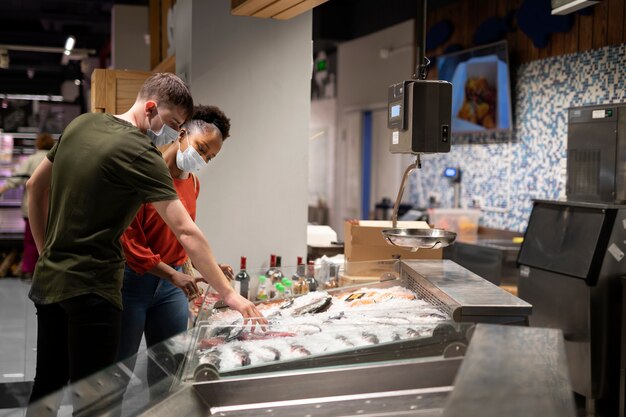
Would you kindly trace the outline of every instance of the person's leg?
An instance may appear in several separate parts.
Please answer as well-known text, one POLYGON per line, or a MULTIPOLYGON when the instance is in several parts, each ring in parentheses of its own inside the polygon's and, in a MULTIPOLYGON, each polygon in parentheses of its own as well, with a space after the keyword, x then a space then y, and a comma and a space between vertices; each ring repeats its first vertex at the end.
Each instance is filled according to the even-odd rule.
POLYGON ((69 379, 68 341, 67 336, 67 321, 64 310, 57 304, 51 304, 45 305, 35 304, 37 313, 37 357, 36 372, 32 391, 29 402, 32 403, 51 393, 61 390, 67 383, 69 379))
POLYGON ((134 355, 137 354, 141 341, 146 323, 146 316, 148 309, 152 303, 155 291, 160 278, 147 274, 143 275, 138 275, 131 268, 125 267, 124 278, 122 293, 123 306, 120 344, 117 357, 118 361, 125 361, 125 363, 132 371, 135 361, 134 355))
POLYGON ((107 300, 95 294, 88 294, 71 298, 59 303, 67 314, 68 324, 69 366, 71 383, 75 382, 115 363, 116 359, 120 335, 121 319, 121 310, 107 300))
POLYGON ((176 352, 171 352, 162 342, 187 330, 188 320, 188 301, 182 290, 162 279, 155 294, 154 302, 147 313, 145 333, 147 346, 151 349, 156 362, 151 359, 148 363, 148 382, 152 387, 169 374, 176 372, 179 361, 176 357, 176 352))
POLYGON ((25 223, 23 246, 22 269, 22 273, 26 276, 30 276, 32 277, 38 257, 38 253, 32 233, 30 227, 28 219, 24 219, 25 223))
POLYGON ((182 290, 165 280, 160 280, 160 283, 155 293, 153 302, 147 313, 145 330, 146 336, 146 342, 148 347, 152 346, 187 330, 188 326, 189 310, 189 302, 182 290))

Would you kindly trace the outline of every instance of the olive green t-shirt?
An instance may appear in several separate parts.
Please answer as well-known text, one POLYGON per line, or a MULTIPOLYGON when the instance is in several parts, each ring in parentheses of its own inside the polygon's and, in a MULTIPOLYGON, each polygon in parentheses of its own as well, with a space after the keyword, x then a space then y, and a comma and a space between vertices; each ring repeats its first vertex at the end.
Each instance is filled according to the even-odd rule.
POLYGON ((178 198, 168 169, 160 153, 145 134, 129 123, 108 114, 90 113, 79 116, 68 125, 59 141, 46 156, 53 163, 49 204, 49 212, 44 246, 37 264, 29 296, 35 303, 47 304, 90 293, 98 294, 122 309, 121 293, 124 259, 119 239, 136 214, 141 204, 178 198))

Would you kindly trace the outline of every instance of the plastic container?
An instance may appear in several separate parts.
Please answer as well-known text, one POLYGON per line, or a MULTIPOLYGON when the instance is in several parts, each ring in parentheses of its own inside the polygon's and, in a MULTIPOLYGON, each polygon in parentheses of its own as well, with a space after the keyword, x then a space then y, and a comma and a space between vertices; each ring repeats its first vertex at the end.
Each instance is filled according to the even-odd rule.
POLYGON ((271 284, 264 275, 260 275, 258 279, 259 285, 258 283, 257 297, 256 295, 257 300, 264 301, 269 299, 269 288, 271 284))
POLYGON ((429 222, 434 228, 443 229, 449 231, 455 232, 459 235, 464 236, 473 236, 477 234, 478 230, 479 220, 481 212, 479 209, 446 209, 437 208, 428 210, 429 218, 429 222))

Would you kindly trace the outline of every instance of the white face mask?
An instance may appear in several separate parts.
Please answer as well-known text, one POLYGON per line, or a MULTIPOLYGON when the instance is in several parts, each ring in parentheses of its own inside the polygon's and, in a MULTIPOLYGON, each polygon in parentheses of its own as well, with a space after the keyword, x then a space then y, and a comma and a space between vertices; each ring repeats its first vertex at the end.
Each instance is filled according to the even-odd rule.
POLYGON ((180 151, 180 141, 178 144, 178 149, 176 157, 176 163, 179 169, 186 172, 195 172, 199 171, 208 164, 190 143, 188 135, 186 131, 188 146, 185 151, 180 151))
POLYGON ((161 129, 157 132, 155 132, 150 129, 147 130, 146 134, 151 140, 154 145, 158 147, 168 144, 174 141, 178 136, 178 132, 170 127, 164 123, 158 114, 157 115, 162 123, 161 129))

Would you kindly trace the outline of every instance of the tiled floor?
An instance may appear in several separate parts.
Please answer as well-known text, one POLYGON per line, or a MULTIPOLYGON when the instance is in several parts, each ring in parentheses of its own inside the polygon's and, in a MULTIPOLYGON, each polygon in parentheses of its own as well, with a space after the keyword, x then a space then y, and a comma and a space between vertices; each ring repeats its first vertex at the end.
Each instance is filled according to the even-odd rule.
POLYGON ((36 353, 36 321, 34 304, 28 299, 29 283, 13 278, 0 279, 0 383, 7 383, 23 381, 32 381, 35 373, 36 353))
POLYGON ((28 299, 29 283, 15 278, 2 278, 0 282, 0 415, 13 414, 18 410, 10 409, 27 400, 30 388, 30 384, 34 377, 36 361, 36 318, 34 304, 28 299))
MULTIPOLYGON (((15 278, 0 279, 0 417, 23 417, 25 409, 15 408, 17 403, 25 404, 29 396, 30 386, 34 378, 36 362, 36 315, 34 305, 28 297, 29 283, 15 278)), ((138 375, 143 376, 147 365, 147 360, 145 354, 138 356, 135 370, 138 375)), ((58 417, 68 417, 72 415, 72 407, 68 405, 63 405, 58 413, 58 417)), ((141 342, 140 352, 145 352, 145 341, 141 342)), ((63 404, 70 404, 70 400, 64 399, 63 404)), ((143 397, 136 401, 146 401, 143 397)), ((142 384, 138 381, 134 383, 142 384)))

